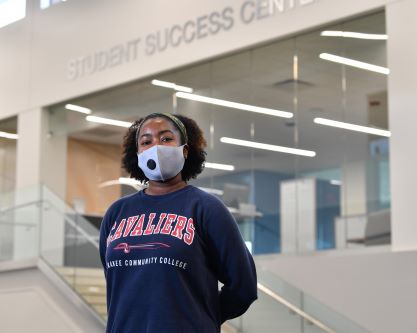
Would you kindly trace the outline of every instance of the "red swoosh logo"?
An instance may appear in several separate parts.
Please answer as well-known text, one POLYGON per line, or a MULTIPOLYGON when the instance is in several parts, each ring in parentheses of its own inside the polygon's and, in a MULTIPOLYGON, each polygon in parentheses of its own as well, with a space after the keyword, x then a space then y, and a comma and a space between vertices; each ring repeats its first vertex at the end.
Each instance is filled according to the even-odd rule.
POLYGON ((120 243, 116 245, 113 249, 116 250, 123 250, 124 253, 130 253, 131 250, 134 249, 153 250, 161 248, 169 248, 170 246, 164 243, 159 243, 156 242, 152 243, 147 243, 134 245, 130 245, 127 243, 120 243))

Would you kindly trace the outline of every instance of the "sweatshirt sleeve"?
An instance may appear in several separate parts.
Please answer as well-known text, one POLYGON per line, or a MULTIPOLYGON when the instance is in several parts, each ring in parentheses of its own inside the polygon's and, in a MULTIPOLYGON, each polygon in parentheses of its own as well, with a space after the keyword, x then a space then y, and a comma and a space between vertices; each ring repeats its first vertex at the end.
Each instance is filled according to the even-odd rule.
POLYGON ((207 240, 210 258, 217 275, 219 281, 224 284, 220 291, 221 323, 225 321, 242 315, 249 307, 251 303, 257 299, 257 281, 255 265, 252 257, 243 240, 237 225, 233 217, 223 203, 215 197, 210 200, 206 200, 206 206, 207 210, 205 223, 207 240))
POLYGON ((105 277, 107 277, 107 270, 105 258, 107 245, 106 247, 108 232, 109 234, 108 228, 109 224, 108 217, 109 216, 108 211, 103 218, 103 219, 100 226, 99 245, 99 253, 101 262, 103 266, 104 272, 105 277))

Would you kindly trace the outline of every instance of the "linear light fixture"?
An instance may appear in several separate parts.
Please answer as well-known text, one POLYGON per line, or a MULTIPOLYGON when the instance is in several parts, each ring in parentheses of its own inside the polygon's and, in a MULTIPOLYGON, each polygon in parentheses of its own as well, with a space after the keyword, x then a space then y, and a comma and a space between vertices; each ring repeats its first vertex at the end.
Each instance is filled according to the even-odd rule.
POLYGON ((118 120, 110 119, 101 117, 93 116, 87 116, 86 119, 88 121, 102 124, 118 126, 127 128, 131 126, 132 124, 131 122, 127 122, 118 120))
POLYGON ((178 85, 174 83, 158 80, 155 79, 150 82, 154 85, 172 89, 178 91, 189 93, 193 93, 193 89, 189 87, 178 85))
POLYGON ((313 123, 334 127, 341 128, 354 131, 360 132, 377 135, 386 137, 390 137, 391 136, 391 132, 390 131, 381 129, 364 126, 357 125, 349 123, 332 120, 324 118, 315 118, 313 123))
POLYGON ((119 177, 118 181, 119 181, 120 184, 132 185, 143 186, 145 185, 141 182, 135 179, 131 178, 123 177, 119 177))
POLYGON ((10 0, 6 1, 2 0, 4 1, 0 1, 0 28, 1 28, 26 17, 26 0, 14 0, 10 1, 10 0))
POLYGON ((66 104, 65 107, 65 109, 82 113, 86 114, 90 114, 92 113, 91 109, 84 107, 76 105, 70 104, 66 104))
POLYGON ((371 64, 339 56, 327 53, 321 53, 319 56, 321 59, 329 61, 347 65, 349 66, 367 70, 379 73, 388 75, 390 71, 389 70, 388 68, 371 64))
POLYGON ((344 31, 322 31, 320 35, 322 36, 329 37, 335 37, 354 38, 358 39, 377 40, 386 40, 388 39, 388 35, 384 34, 377 34, 363 33, 344 31))
POLYGON ((285 118, 293 118, 293 113, 290 112, 261 107, 239 103, 234 102, 220 99, 212 98, 208 97, 189 93, 177 92, 176 95, 177 97, 190 100, 216 105, 247 111, 285 118))
POLYGON ((342 181, 334 179, 332 180, 330 180, 330 184, 340 186, 342 185, 342 181))
POLYGON ((127 185, 133 187, 137 190, 145 187, 145 185, 139 181, 136 180, 131 178, 121 177, 118 179, 117 179, 106 181, 98 185, 100 186, 97 187, 101 188, 117 185, 127 185))
POLYGON ((235 170, 235 167, 233 165, 223 164, 217 163, 205 162, 205 164, 204 164, 206 168, 217 169, 222 170, 231 171, 235 170))
POLYGON ((18 139, 18 135, 16 134, 0 131, 0 137, 4 138, 17 140, 18 139))
POLYGON ((236 145, 254 148, 273 151, 286 153, 303 156, 312 157, 316 156, 316 152, 312 151, 294 148, 280 146, 250 141, 231 138, 225 137, 221 137, 220 140, 222 143, 226 143, 236 145))

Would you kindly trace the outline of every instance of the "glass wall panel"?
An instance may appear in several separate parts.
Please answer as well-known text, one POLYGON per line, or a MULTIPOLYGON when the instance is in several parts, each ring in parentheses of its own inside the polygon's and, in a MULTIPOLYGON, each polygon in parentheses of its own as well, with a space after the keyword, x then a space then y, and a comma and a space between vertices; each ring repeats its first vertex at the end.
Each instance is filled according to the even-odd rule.
POLYGON ((128 176, 121 167, 122 143, 127 127, 132 122, 152 112, 172 112, 172 89, 163 88, 152 85, 150 81, 131 84, 77 99, 51 107, 49 121, 51 140, 55 138, 65 138, 67 153, 67 160, 63 170, 67 169, 66 176, 67 180, 66 201, 81 213, 99 219, 112 202, 123 196, 137 190, 137 185, 128 184, 124 179, 128 176), (114 120, 125 122, 124 126, 100 123, 114 120), (83 107, 88 114, 71 110, 74 105, 83 107))
MULTIPOLYGON (((235 217, 243 236, 249 247, 253 247, 253 217, 248 206, 252 207, 253 196, 251 154, 250 150, 221 142, 222 138, 249 139, 252 123, 252 116, 250 112, 228 107, 224 105, 217 105, 184 99, 179 99, 178 104, 178 112, 196 120, 204 132, 207 143, 207 161, 205 169, 196 181, 190 182, 220 197, 235 217)), ((243 52, 242 53, 210 62, 206 76, 199 80, 204 80, 206 85, 195 91, 195 94, 219 100, 221 104, 231 102, 249 104, 250 102, 247 92, 250 87, 250 74, 251 52, 243 52)))
POLYGON ((257 143, 272 145, 268 149, 253 149, 253 161, 254 201, 260 214, 255 220, 254 231, 255 244, 254 253, 258 254, 278 252, 293 252, 297 241, 293 231, 293 224, 287 229, 282 221, 289 216, 294 216, 294 207, 282 205, 287 200, 294 201, 294 197, 283 197, 282 188, 287 181, 294 178, 294 171, 296 155, 281 151, 275 151, 271 149, 278 148, 288 149, 295 148, 295 98, 293 65, 294 59, 294 41, 290 39, 269 45, 253 50, 252 72, 251 79, 252 86, 251 93, 254 103, 278 111, 283 111, 287 114, 288 118, 282 116, 258 115, 253 115, 253 131, 251 139, 257 143))
MULTIPOLYGON (((352 235, 348 241, 347 246, 362 246, 366 244, 385 244, 390 242, 389 184, 388 179, 389 138, 384 135, 347 131, 346 136, 346 163, 344 169, 346 200, 344 215, 347 228, 364 228, 364 234, 352 235), (356 223, 349 220, 351 216, 356 216, 356 223)), ((345 121, 354 124, 377 129, 387 130, 389 126, 388 121, 387 96, 387 80, 386 39, 362 39, 344 38, 343 52, 345 57, 363 62, 370 65, 366 65, 366 69, 344 66, 346 85, 345 98, 346 102, 345 121), (379 66, 376 73, 371 66, 379 66)), ((343 31, 360 31, 375 36, 385 36, 385 17, 383 12, 343 23, 343 31)))
POLYGON ((337 25, 311 32, 295 38, 296 50, 298 61, 298 79, 296 83, 296 92, 298 105, 297 114, 297 145, 313 151, 317 154, 312 158, 297 157, 295 188, 297 200, 297 218, 299 245, 299 252, 336 248, 336 232, 335 221, 340 215, 342 203, 341 185, 341 171, 345 161, 344 146, 344 140, 338 129, 321 126, 315 123, 316 118, 340 120, 343 116, 343 87, 344 83, 342 70, 339 65, 328 62, 320 58, 320 54, 340 54, 342 46, 339 39, 321 36, 322 30, 339 31, 341 26, 337 25))
POLYGON ((389 243, 389 226, 390 206, 388 137, 344 129, 333 125, 357 125, 370 128, 388 129, 387 104, 387 75, 367 70, 368 65, 376 65, 379 71, 386 72, 385 12, 379 12, 323 27, 303 34, 204 62, 57 105, 50 108, 51 137, 65 137, 67 144, 67 202, 98 219, 113 200, 137 190, 138 186, 122 185, 121 177, 130 177, 120 168, 121 144, 126 128, 88 121, 85 114, 68 110, 67 103, 87 107, 92 116, 131 122, 151 112, 173 112, 193 118, 203 130, 207 141, 207 163, 202 175, 189 182, 219 197, 234 215, 246 242, 254 254, 275 253, 297 253, 389 243), (172 88, 163 87, 154 79, 192 89, 192 95, 179 94, 172 88), (216 99, 215 103, 211 100, 201 101, 201 97, 216 99))

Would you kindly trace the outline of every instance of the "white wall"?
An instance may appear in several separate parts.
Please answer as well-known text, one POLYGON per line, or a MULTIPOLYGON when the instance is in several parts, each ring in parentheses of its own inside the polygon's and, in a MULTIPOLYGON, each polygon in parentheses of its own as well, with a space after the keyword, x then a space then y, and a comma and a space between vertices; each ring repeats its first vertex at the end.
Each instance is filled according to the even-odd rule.
POLYGON ((417 22, 415 18, 417 11, 417 2, 412 0, 399 1, 388 6, 386 11, 387 19, 387 29, 389 37, 388 44, 388 64, 391 71, 388 81, 389 103, 389 124, 392 135, 390 142, 390 173, 392 205, 392 246, 394 250, 400 250, 417 249, 416 197, 417 179, 415 175, 417 168, 417 154, 414 146, 417 141, 416 133, 417 115, 416 99, 417 93, 417 68, 415 64, 417 57, 417 48, 412 36, 417 32, 417 22))
POLYGON ((336 311, 343 314, 372 333, 391 333, 395 332, 408 333, 417 333, 417 322, 415 318, 417 306, 417 252, 375 253, 369 250, 366 254, 362 251, 356 254, 324 252, 313 255, 297 256, 284 255, 276 256, 266 256, 257 260, 258 270, 263 267, 279 276, 336 311))
POLYGON ((0 28, 0 119, 4 119, 11 115, 15 115, 20 112, 29 108, 29 97, 32 81, 30 77, 31 65, 31 52, 32 48, 31 33, 33 18, 29 15, 28 17, 5 27, 0 28))
MULTIPOLYGON (((41 108, 34 108, 21 113, 18 118, 18 126, 19 138, 17 144, 17 158, 16 185, 18 192, 15 199, 17 205, 41 199, 41 184, 45 185, 60 197, 65 199, 66 171, 66 137, 48 139, 48 121, 47 112, 41 108)), ((28 230, 21 227, 14 227, 14 259, 31 257, 36 255, 38 248, 42 256, 55 265, 62 265, 63 258, 65 223, 63 219, 63 214, 52 210, 47 211, 40 207, 33 205, 24 209, 20 209, 15 212, 15 221, 20 223, 24 221, 32 223, 38 227, 28 230), (38 222, 41 215, 42 221, 38 222), (40 227, 42 232, 38 231, 40 227)), ((61 211, 65 212, 63 201, 49 202, 61 211)), ((43 192, 42 199, 52 201, 43 192)))
POLYGON ((34 108, 20 113, 18 119, 18 124, 17 128, 20 135, 17 141, 16 187, 21 188, 38 185, 41 181, 41 148, 42 126, 42 110, 39 108, 34 108))
POLYGON ((157 0, 149 2, 126 0, 122 2, 115 0, 102 1, 98 0, 73 0, 53 6, 46 10, 39 10, 39 0, 28 0, 28 13, 27 17, 0 30, 0 74, 0 119, 7 115, 16 114, 26 109, 43 106, 164 71, 281 37, 349 16, 382 7, 394 0, 356 0, 352 1, 316 0, 284 0, 284 10, 268 17, 268 0, 231 0, 226 3, 220 0, 210 1, 193 1, 181 0, 175 1, 157 0), (233 24, 228 20, 221 20, 226 27, 215 34, 210 34, 204 29, 200 30, 201 39, 196 37, 192 42, 169 47, 163 51, 147 55, 146 50, 146 39, 150 35, 178 25, 183 27, 188 21, 197 22, 207 22, 207 17, 214 12, 222 13, 225 9, 225 16, 232 18, 233 24), (72 72, 68 69, 68 65, 94 54, 103 56, 103 52, 111 52, 114 57, 111 65, 93 74, 81 75, 74 79, 68 79, 72 72), (259 18, 247 24, 242 21, 240 11, 245 8, 245 18, 255 11, 253 3, 261 4, 259 18), (120 46, 130 50, 130 60, 119 64, 117 54, 120 46))
MULTIPOLYGON (((366 187, 367 183, 366 166, 366 161, 348 160, 343 166, 342 174, 341 199, 342 201, 341 206, 342 210, 341 214, 344 216, 355 215, 365 215, 367 212, 367 204, 366 187)), ((367 144, 363 143, 362 147, 354 147, 357 149, 367 149, 367 144)))
POLYGON ((67 333, 98 333, 104 331, 104 327, 82 309, 72 304, 37 268, 5 272, 1 272, 0 277, 0 309, 2 325, 2 333, 8 333, 29 332, 36 333, 54 332, 67 333))

